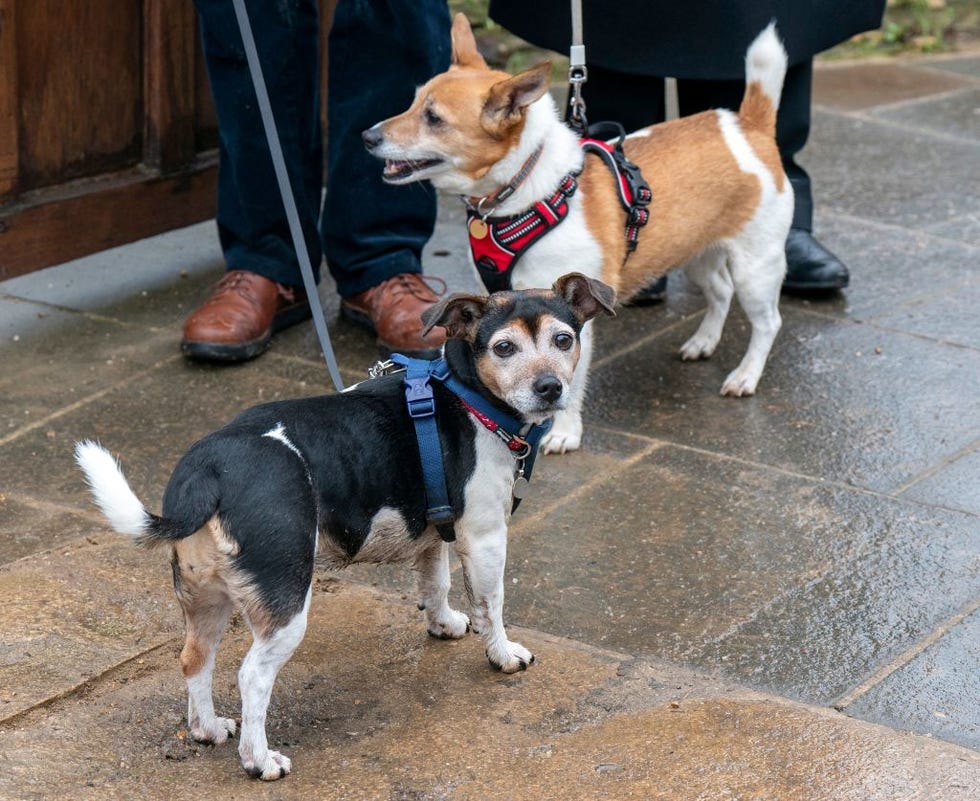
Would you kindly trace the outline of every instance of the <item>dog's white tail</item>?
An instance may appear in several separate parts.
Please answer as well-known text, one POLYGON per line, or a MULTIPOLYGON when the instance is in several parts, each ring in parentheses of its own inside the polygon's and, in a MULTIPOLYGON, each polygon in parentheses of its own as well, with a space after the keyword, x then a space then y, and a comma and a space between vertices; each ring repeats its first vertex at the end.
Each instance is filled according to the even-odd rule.
POLYGON ((96 442, 86 440, 75 444, 75 460, 84 473, 99 508, 116 531, 134 538, 138 542, 145 542, 152 532, 153 518, 129 486, 116 459, 106 449, 96 442))
POLYGON ((760 127, 774 131, 776 113, 778 109, 787 67, 787 54, 778 35, 774 20, 760 33, 748 48, 746 56, 746 92, 739 110, 739 114, 744 123, 752 127, 760 127))

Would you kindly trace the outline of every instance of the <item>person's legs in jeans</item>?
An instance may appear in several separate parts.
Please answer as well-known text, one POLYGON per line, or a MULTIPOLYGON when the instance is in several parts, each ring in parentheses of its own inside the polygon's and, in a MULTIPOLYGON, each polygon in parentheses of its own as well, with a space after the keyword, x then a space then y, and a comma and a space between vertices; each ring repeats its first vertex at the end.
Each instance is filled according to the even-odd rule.
MULTIPOLYGON (((309 316, 299 269, 232 3, 228 0, 195 0, 210 84, 219 127, 218 231, 228 273, 210 299, 185 322, 183 350, 194 358, 235 361, 253 357, 264 350, 275 331, 309 316)), ((248 12, 313 270, 318 274, 321 252, 317 223, 321 196, 322 155, 318 91, 318 17, 316 0, 294 0, 288 4, 269 0, 249 0, 248 12)))
POLYGON ((448 67, 450 58, 450 18, 446 0, 391 0, 371 2, 339 0, 329 40, 327 193, 320 223, 327 264, 342 297, 345 316, 376 329, 383 348, 418 351, 438 345, 437 340, 419 340, 420 310, 438 298, 421 280, 421 251, 433 231, 436 215, 436 191, 427 183, 391 186, 382 181, 383 164, 366 151, 360 133, 386 117, 402 112, 411 104, 417 87, 448 67))

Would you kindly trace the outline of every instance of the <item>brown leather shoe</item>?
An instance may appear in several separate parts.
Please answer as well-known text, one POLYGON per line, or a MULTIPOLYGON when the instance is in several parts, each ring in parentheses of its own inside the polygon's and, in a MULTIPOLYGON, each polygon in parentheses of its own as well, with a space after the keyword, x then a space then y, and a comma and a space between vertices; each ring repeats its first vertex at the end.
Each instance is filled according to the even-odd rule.
POLYGON ((343 300, 341 306, 342 315, 353 322, 369 329, 377 334, 379 348, 386 354, 396 352, 419 358, 433 358, 439 355, 439 349, 446 339, 443 329, 435 329, 423 338, 421 333, 423 326, 421 313, 437 302, 445 290, 445 282, 440 279, 415 273, 405 273, 397 275, 366 291, 343 300), (436 282, 441 285, 439 292, 434 291, 427 282, 436 282))
POLYGON ((231 362, 245 361, 261 354, 270 344, 273 334, 310 316, 310 308, 304 292, 277 283, 255 273, 243 270, 228 271, 214 289, 208 300, 188 317, 184 324, 181 350, 187 357, 208 361, 231 362))

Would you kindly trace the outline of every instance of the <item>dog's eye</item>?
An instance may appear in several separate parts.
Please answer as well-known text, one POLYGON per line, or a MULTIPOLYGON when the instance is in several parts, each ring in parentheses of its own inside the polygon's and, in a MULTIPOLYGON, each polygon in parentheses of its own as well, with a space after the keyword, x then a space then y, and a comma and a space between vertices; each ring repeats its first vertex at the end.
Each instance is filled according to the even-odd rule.
POLYGON ((566 351, 572 347, 574 343, 574 339, 569 333, 559 333, 554 338, 554 345, 561 350, 566 351))
POLYGON ((427 125, 431 127, 436 127, 442 124, 443 120, 439 115, 430 108, 426 108, 423 113, 423 117, 427 125))
POLYGON ((493 345, 493 352, 499 357, 506 358, 516 353, 516 346, 511 342, 507 340, 502 340, 493 345))

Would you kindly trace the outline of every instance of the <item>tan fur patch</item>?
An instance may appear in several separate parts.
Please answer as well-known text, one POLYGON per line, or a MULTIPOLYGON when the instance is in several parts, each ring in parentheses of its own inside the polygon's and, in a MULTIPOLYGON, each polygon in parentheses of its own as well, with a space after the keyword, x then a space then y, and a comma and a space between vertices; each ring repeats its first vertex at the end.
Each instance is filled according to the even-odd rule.
POLYGON ((782 192, 785 180, 785 175, 780 155, 775 141, 776 125, 776 112, 770 99, 758 81, 753 81, 747 85, 746 92, 739 110, 739 118, 745 137, 758 157, 773 176, 778 191, 782 192))
MULTIPOLYGON (((184 613, 187 636, 185 648, 188 669, 200 670, 197 636, 199 630, 203 639, 207 639, 206 633, 219 612, 230 603, 240 609, 257 635, 264 636, 271 632, 272 624, 267 611, 262 604, 257 591, 241 573, 234 569, 232 562, 238 551, 238 546, 223 529, 217 517, 213 517, 207 524, 192 535, 177 542, 173 548, 175 568, 178 573, 177 596, 184 613)), ((185 659, 182 651, 182 668, 185 659)))
POLYGON ((626 247, 623 232, 626 217, 617 198, 615 186, 608 170, 596 156, 588 156, 581 181, 589 231, 602 245, 604 257, 601 280, 615 288, 624 300, 670 268, 684 263, 717 240, 736 235, 754 214, 761 199, 761 187, 756 176, 741 171, 722 134, 716 112, 708 111, 648 128, 648 135, 629 138, 625 144, 626 156, 639 165, 654 194, 650 208, 651 220, 640 233, 638 247, 625 263, 626 247), (703 192, 693 196, 696 187, 705 187, 703 192))

